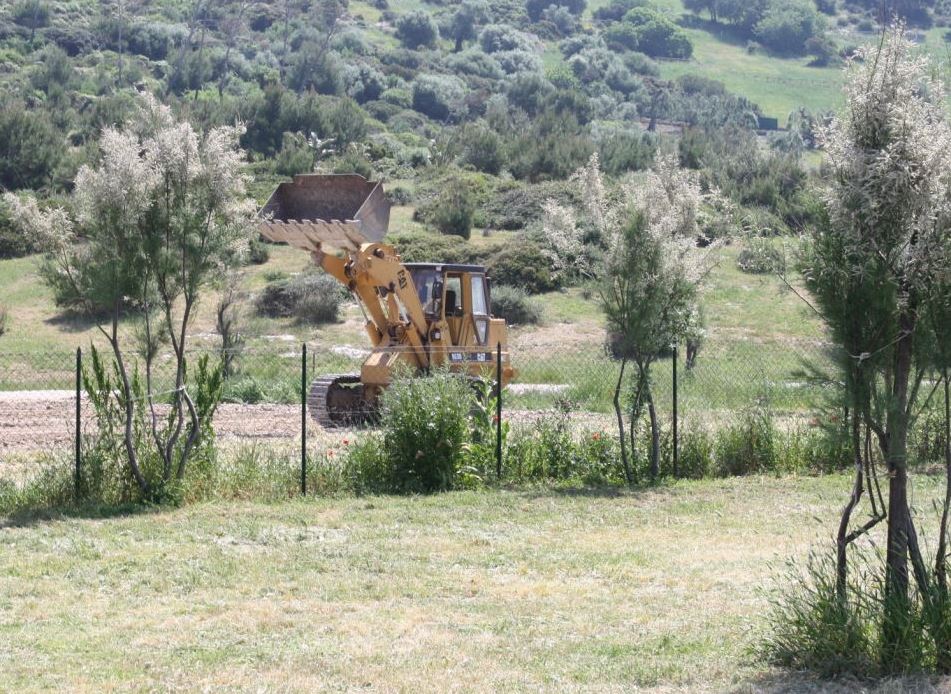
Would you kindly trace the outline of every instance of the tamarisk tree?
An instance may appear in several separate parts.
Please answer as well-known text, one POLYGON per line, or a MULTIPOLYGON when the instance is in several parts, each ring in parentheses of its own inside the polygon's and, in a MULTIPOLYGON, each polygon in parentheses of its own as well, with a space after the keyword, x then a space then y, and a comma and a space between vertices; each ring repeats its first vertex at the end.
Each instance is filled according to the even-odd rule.
MULTIPOLYGON (((945 95, 924 57, 917 55, 899 24, 886 31, 879 45, 861 50, 848 68, 847 107, 821 134, 831 172, 823 196, 828 219, 815 230, 805 263, 807 283, 843 354, 845 379, 854 416, 852 433, 857 469, 852 492, 839 524, 837 587, 842 598, 846 588, 846 545, 887 514, 887 532, 882 629, 882 655, 885 667, 901 670, 903 654, 909 651, 907 622, 914 608, 909 594, 909 559, 921 598, 926 604, 947 593, 944 564, 947 550, 947 509, 940 530, 936 571, 930 571, 924 561, 908 504, 908 438, 925 375, 937 363, 947 375, 946 347, 937 348, 948 339, 949 235, 951 230, 951 131, 945 114, 945 95), (867 428, 887 469, 887 503, 875 509, 874 468, 868 459, 873 450, 866 445, 864 461, 859 432, 860 424, 867 428), (867 485, 873 505, 872 520, 849 533, 850 517, 867 485)), ((939 662, 951 663, 951 646, 946 629, 934 629, 933 634, 939 662)))
POLYGON ((614 399, 624 471, 629 483, 635 482, 635 474, 628 455, 622 399, 627 364, 633 363, 636 369, 632 379, 629 434, 632 452, 636 443, 635 430, 645 405, 649 416, 651 436, 650 469, 652 476, 659 474, 660 426, 651 388, 650 368, 663 353, 698 329, 700 291, 710 267, 709 260, 714 243, 698 249, 701 235, 696 218, 703 200, 696 174, 680 169, 674 155, 658 154, 651 170, 641 179, 627 179, 610 191, 606 190, 596 154, 572 179, 580 191, 584 223, 577 223, 574 213, 552 202, 545 204, 544 228, 550 245, 556 254, 571 258, 577 268, 598 279, 602 306, 608 321, 609 349, 621 362, 614 399), (600 242, 600 258, 582 241, 592 230, 600 242))
POLYGON ((202 292, 240 259, 250 237, 253 206, 245 194, 239 127, 220 127, 201 135, 186 122, 177 122, 169 109, 148 95, 141 100, 134 118, 122 128, 106 128, 99 141, 100 157, 96 166, 85 166, 78 172, 69 207, 41 210, 33 199, 8 198, 16 216, 48 256, 45 276, 63 302, 99 318, 99 328, 111 348, 117 384, 122 446, 131 475, 145 498, 162 498, 171 483, 184 477, 187 463, 214 410, 216 399, 202 392, 197 402, 188 388, 186 359, 188 335, 202 292), (174 384, 169 415, 158 417, 152 365, 161 342, 170 343, 174 356, 174 384), (129 363, 128 322, 142 325, 146 391, 143 397, 136 367, 129 363), (151 445, 143 444, 139 422, 143 400, 147 405, 151 445))

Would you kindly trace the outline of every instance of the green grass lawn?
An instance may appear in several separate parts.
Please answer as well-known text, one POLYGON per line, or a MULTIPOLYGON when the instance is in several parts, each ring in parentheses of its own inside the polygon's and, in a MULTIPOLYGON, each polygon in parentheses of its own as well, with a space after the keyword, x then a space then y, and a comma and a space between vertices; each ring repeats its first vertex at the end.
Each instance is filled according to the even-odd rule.
MULTIPOLYGON (((801 557, 818 541, 829 542, 835 517, 850 485, 846 476, 816 478, 749 478, 675 484, 632 492, 489 491, 452 493, 422 498, 317 499, 276 504, 222 503, 104 518, 60 518, 0 526, 0 684, 7 691, 65 690, 392 691, 630 691, 639 687, 670 691, 726 691, 786 685, 809 688, 808 679, 768 669, 749 653, 762 631, 773 566, 790 556, 801 557)), ((939 494, 940 479, 916 478, 914 500, 930 519, 930 501, 939 494)))

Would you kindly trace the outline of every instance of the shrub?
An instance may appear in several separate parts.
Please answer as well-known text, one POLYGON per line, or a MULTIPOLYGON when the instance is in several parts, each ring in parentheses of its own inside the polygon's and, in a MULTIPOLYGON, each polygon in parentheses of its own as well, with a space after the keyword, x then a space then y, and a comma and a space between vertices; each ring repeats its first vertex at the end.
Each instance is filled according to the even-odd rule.
POLYGON ((314 161, 314 153, 303 134, 286 132, 282 135, 282 147, 275 160, 274 167, 276 173, 286 176, 292 176, 303 173, 308 173, 313 169, 314 161))
POLYGON ((412 105, 413 109, 434 119, 445 121, 462 110, 466 89, 464 83, 458 78, 451 76, 428 74, 420 74, 413 83, 412 96, 412 105))
POLYGON ((0 259, 21 257, 31 253, 33 249, 28 237, 16 228, 10 215, 10 210, 0 197, 0 259))
POLYGON ((345 68, 345 78, 347 82, 347 94, 357 102, 361 104, 378 99, 386 88, 386 81, 384 75, 377 70, 367 65, 361 65, 345 68))
POLYGON ((51 17, 51 11, 48 3, 41 0, 20 0, 13 6, 11 16, 15 24, 31 29, 31 42, 34 37, 35 30, 49 25, 51 17))
POLYGON ((509 325, 533 325, 541 322, 541 306, 530 298, 523 289, 502 285, 492 286, 491 296, 492 302, 492 316, 505 319, 509 325))
POLYGON ((545 11, 552 7, 564 8, 567 12, 576 17, 580 17, 586 6, 586 0, 526 0, 525 6, 526 12, 531 20, 535 22, 539 21, 542 17, 545 11))
POLYGON ((462 180, 451 180, 447 184, 442 194, 437 198, 430 211, 430 218, 435 227, 442 233, 459 236, 465 239, 470 238, 475 210, 472 195, 468 187, 462 180))
POLYGON ((745 412, 742 423, 719 430, 716 437, 716 456, 720 474, 730 476, 744 475, 775 471, 778 465, 777 431, 773 422, 771 412, 764 406, 758 405, 745 412))
POLYGON ((496 131, 483 124, 464 127, 461 134, 462 161, 479 171, 495 175, 499 173, 504 163, 503 141, 496 131))
POLYGON ((819 16, 813 3, 802 0, 797 2, 770 4, 763 17, 754 27, 754 34, 759 42, 771 50, 781 53, 797 54, 804 52, 806 42, 816 36, 819 30, 819 16))
POLYGON ((223 399, 227 402, 235 402, 247 404, 257 404, 263 402, 266 398, 266 394, 261 384, 255 379, 249 376, 245 376, 235 381, 230 382, 226 385, 223 399))
POLYGON ((429 13, 421 9, 401 16, 396 23, 396 36, 406 48, 415 49, 421 46, 433 47, 439 37, 438 27, 429 13))
POLYGON ((334 161, 333 170, 334 173, 355 173, 360 175, 369 180, 373 175, 373 168, 361 148, 355 145, 350 145, 342 155, 334 161))
POLYGON ((468 436, 468 415, 474 404, 474 393, 465 380, 444 371, 428 377, 415 377, 397 378, 383 394, 381 423, 384 447, 388 460, 391 485, 394 490, 406 493, 429 493, 451 489, 464 459, 462 451, 468 436))
POLYGON ((383 437, 377 434, 369 434, 358 439, 349 445, 346 451, 345 472, 350 490, 357 495, 376 494, 383 494, 392 491, 392 476, 388 458, 384 444, 383 437))
POLYGON ((270 317, 294 317, 302 322, 316 324, 337 321, 342 298, 340 285, 335 279, 325 273, 307 273, 285 280, 279 280, 268 284, 256 300, 257 312, 270 317))
POLYGON ((573 436, 569 416, 570 406, 566 403, 528 427, 515 429, 509 437, 505 455, 507 478, 522 482, 529 481, 550 481, 589 485, 617 484, 621 482, 621 468, 615 437, 600 431, 582 431, 573 436))
POLYGON ((36 190, 49 183, 53 172, 62 158, 65 149, 62 137, 44 111, 28 111, 20 104, 0 104, 0 153, 0 185, 13 190, 28 188, 36 190))
POLYGON ((652 57, 688 58, 692 55, 693 47, 686 32, 658 10, 646 7, 638 7, 627 11, 622 22, 614 24, 604 32, 605 41, 612 47, 638 51, 652 57))
POLYGON ((737 266, 741 271, 751 274, 768 274, 782 270, 783 258, 779 251, 766 239, 755 237, 749 240, 745 248, 741 250, 737 257, 737 266))
POLYGON ((489 275, 495 283, 520 289, 531 294, 537 294, 557 290, 560 285, 551 270, 551 261, 537 244, 526 239, 522 239, 507 242, 488 258, 486 264, 489 275))
POLYGON ((707 430, 700 426, 689 425, 678 434, 679 440, 678 473, 680 477, 692 479, 701 479, 709 476, 714 469, 715 451, 715 440, 707 430))
POLYGON ((875 587, 868 585, 868 576, 851 577, 850 598, 842 602, 836 594, 834 556, 828 554, 810 554, 802 568, 791 562, 776 580, 781 589, 772 600, 768 614, 769 632, 759 649, 762 656, 770 663, 800 671, 804 670, 825 678, 848 673, 868 676, 877 670, 876 644, 877 618, 866 594, 867 590, 875 591, 875 587))
POLYGON ((386 190, 386 198, 394 205, 403 206, 411 204, 413 201, 413 194, 411 190, 403 186, 398 185, 386 190))
POLYGON ((533 41, 528 35, 507 25, 499 24, 485 26, 479 36, 479 43, 483 51, 489 54, 507 51, 530 51, 533 47, 533 41))
POLYGON ((258 237, 253 237, 249 243, 249 250, 248 259, 251 264, 256 265, 262 265, 268 262, 269 258, 269 245, 258 237))
POLYGON ((592 141, 581 129, 576 118, 572 114, 545 113, 533 120, 531 127, 521 132, 509 146, 509 167, 514 177, 535 182, 546 180, 562 180, 568 177, 589 159, 593 149, 592 141))
POLYGON ((495 229, 513 230, 522 229, 541 218, 543 206, 547 200, 553 199, 562 204, 571 205, 577 202, 575 188, 562 181, 553 181, 535 184, 521 185, 498 191, 483 207, 482 212, 487 225, 495 229))
POLYGON ((616 175, 626 172, 644 170, 650 167, 653 163, 657 145, 655 138, 650 135, 618 130, 603 139, 599 144, 602 166, 606 172, 616 175))
POLYGON ((593 14, 595 19, 605 22, 613 22, 620 21, 628 11, 635 8, 652 6, 650 0, 612 0, 608 4, 595 10, 593 14))

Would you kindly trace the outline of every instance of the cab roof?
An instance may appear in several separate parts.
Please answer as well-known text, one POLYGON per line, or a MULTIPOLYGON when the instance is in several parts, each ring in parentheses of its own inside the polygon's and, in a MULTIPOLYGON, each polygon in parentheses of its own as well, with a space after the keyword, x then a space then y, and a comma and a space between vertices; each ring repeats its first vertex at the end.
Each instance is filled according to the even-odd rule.
POLYGON ((468 264, 438 263, 405 263, 405 265, 410 271, 427 269, 431 270, 468 273, 485 273, 485 267, 480 265, 468 264))

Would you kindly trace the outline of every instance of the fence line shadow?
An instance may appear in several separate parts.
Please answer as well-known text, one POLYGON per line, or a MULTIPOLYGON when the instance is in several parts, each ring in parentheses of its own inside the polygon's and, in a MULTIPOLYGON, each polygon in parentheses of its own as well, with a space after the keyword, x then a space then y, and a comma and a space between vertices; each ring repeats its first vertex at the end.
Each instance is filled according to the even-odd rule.
POLYGON ((28 509, 14 512, 0 520, 0 529, 8 529, 27 528, 71 520, 100 520, 104 521, 120 518, 157 514, 176 508, 171 506, 160 506, 128 503, 119 505, 89 505, 28 509))

